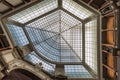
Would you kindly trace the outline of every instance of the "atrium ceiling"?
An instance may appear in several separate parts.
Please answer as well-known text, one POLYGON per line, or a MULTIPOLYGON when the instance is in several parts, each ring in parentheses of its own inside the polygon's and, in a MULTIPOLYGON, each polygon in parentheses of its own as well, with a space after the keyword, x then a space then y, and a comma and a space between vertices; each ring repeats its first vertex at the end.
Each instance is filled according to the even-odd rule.
MULTIPOLYGON (((79 5, 76 1, 72 0, 44 0, 18 12, 16 12, 8 17, 7 16, 6 24, 12 38, 14 42, 14 46, 18 46, 22 47, 28 45, 29 43, 32 47, 33 51, 24 57, 24 59, 34 64, 42 62, 44 70, 51 74, 51 75, 55 75, 56 65, 60 65, 58 64, 64 65, 64 69, 65 75, 66 76, 70 78, 83 78, 87 79, 92 78, 97 79, 99 74, 99 65, 98 61, 99 57, 99 39, 99 32, 98 30, 100 26, 99 25, 100 21, 99 20, 99 12, 98 12, 94 9, 90 7, 82 1, 79 1, 79 5)), ((27 3, 27 0, 22 0, 27 3)), ((28 3, 30 2, 29 0, 28 3)))

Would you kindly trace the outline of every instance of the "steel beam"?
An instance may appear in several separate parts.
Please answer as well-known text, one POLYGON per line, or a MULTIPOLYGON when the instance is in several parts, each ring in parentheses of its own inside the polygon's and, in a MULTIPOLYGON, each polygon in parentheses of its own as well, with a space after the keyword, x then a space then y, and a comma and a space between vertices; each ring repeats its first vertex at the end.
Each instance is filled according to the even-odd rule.
POLYGON ((19 27, 24 27, 25 25, 16 21, 15 21, 11 19, 7 19, 6 22, 6 23, 10 23, 19 27))
POLYGON ((43 31, 47 32, 52 33, 58 34, 58 32, 50 31, 52 30, 41 29, 37 27, 33 28, 35 27, 28 27, 30 28, 43 31))
POLYGON ((91 0, 88 2, 89 6, 93 1, 94 0, 91 0))
POLYGON ((93 78, 98 80, 97 77, 98 79, 97 74, 93 71, 94 70, 90 68, 89 65, 87 65, 86 63, 82 65, 87 69, 87 70, 93 77, 93 78))
POLYGON ((66 41, 68 40, 64 40, 66 39, 61 35, 62 38, 65 42, 70 48, 74 53, 79 60, 81 61, 80 57, 78 55, 71 45, 66 41))
POLYGON ((61 8, 62 6, 62 0, 58 0, 58 7, 61 8))
POLYGON ((85 51, 85 23, 83 23, 82 26, 82 62, 85 63, 85 54, 86 56, 85 51))
POLYGON ((96 16, 98 15, 91 15, 91 16, 85 19, 84 22, 86 23, 98 17, 96 16))

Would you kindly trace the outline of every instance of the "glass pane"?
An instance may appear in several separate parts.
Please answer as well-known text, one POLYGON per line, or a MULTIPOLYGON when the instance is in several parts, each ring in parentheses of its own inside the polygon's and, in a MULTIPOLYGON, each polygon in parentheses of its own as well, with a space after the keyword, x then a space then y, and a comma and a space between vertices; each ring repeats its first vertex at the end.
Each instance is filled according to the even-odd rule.
POLYGON ((34 64, 37 64, 42 63, 42 67, 44 67, 42 69, 46 71, 52 75, 54 75, 55 67, 55 65, 42 60, 34 51, 24 57, 24 59, 34 64))
POLYGON ((68 78, 93 78, 91 74, 83 67, 85 66, 79 65, 65 65, 65 73, 67 77, 68 75, 68 78))
POLYGON ((48 59, 52 61, 63 62, 81 62, 82 58, 82 26, 81 22, 77 20, 63 11, 59 10, 46 16, 35 21, 31 23, 26 26, 26 29, 30 37, 32 42, 33 42, 35 48, 38 52, 40 54, 48 59))
POLYGON ((96 19, 94 20, 89 22, 85 24, 85 60, 87 61, 85 61, 97 74, 97 20, 96 19))
POLYGON ((22 28, 23 27, 15 26, 17 25, 7 24, 7 26, 12 36, 14 41, 17 46, 23 46, 29 44, 28 40, 22 28))
POLYGON ((37 4, 22 11, 10 17, 10 19, 14 20, 21 23, 25 23, 39 16, 52 10, 56 8, 57 8, 58 5, 57 0, 45 0, 37 4))
POLYGON ((78 17, 82 19, 85 19, 94 14, 85 8, 81 6, 77 3, 72 0, 63 0, 63 5, 62 5, 64 9, 68 10, 70 12, 78 17))

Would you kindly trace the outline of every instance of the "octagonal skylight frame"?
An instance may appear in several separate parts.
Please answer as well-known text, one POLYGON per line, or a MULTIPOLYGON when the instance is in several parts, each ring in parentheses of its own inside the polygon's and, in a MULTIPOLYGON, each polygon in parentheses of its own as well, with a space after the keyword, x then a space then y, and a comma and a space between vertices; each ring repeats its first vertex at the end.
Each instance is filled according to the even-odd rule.
MULTIPOLYGON (((90 18, 91 16, 96 15, 92 11, 90 11, 92 14, 89 15, 88 17, 86 17, 82 15, 83 18, 80 17, 79 15, 76 15, 77 14, 79 13, 79 11, 77 12, 75 14, 73 10, 71 10, 69 6, 63 6, 64 4, 62 3, 62 8, 59 8, 60 6, 58 0, 52 0, 52 1, 57 1, 57 3, 53 4, 56 5, 56 6, 54 6, 54 8, 51 8, 51 10, 50 11, 57 9, 57 10, 59 9, 62 10, 62 8, 69 12, 68 13, 72 13, 74 15, 79 18, 80 21, 82 22, 83 19, 83 23, 85 19, 90 18), (57 6, 57 7, 56 7, 57 6), (57 8, 58 8, 58 9, 57 8)), ((9 19, 12 19, 12 20, 17 22, 21 24, 26 24, 27 22, 29 22, 33 20, 34 21, 38 20, 36 18, 40 16, 43 16, 44 14, 48 13, 50 14, 54 12, 49 13, 49 11, 46 11, 45 13, 39 15, 37 15, 33 17, 30 17, 30 16, 26 16, 29 19, 27 21, 26 20, 22 19, 23 17, 19 17, 19 18, 22 18, 20 20, 17 19, 17 17, 19 14, 22 14, 22 11, 10 17, 9 17, 9 19), (24 21, 22 22, 22 20, 24 21), (35 19, 35 20, 34 19, 35 19), (21 21, 20 20, 21 20, 21 21)), ((69 4, 72 4, 70 6, 75 6, 77 8, 76 6, 80 6, 80 5, 76 4, 77 3, 71 0, 68 0, 69 4)), ((61 62, 60 63, 58 62, 58 63, 55 62, 53 61, 53 62, 46 59, 45 60, 47 60, 49 62, 53 63, 53 64, 62 64, 61 62)), ((66 64, 68 65, 71 64, 71 62, 67 62, 67 63, 65 63, 63 62, 64 65, 66 65, 66 64)), ((27 9, 23 10, 23 14, 24 12, 26 13, 28 13, 27 11, 25 12, 25 10, 27 10, 27 9)), ((80 63, 73 63, 73 64, 80 64, 81 62, 80 63)), ((89 11, 86 8, 85 11, 89 11)), ((44 0, 43 2, 48 0, 44 0)), ((62 1, 65 2, 65 0, 62 1)), ((34 9, 33 9, 33 12, 34 12, 34 9)), ((84 24, 86 24, 86 22, 84 24)), ((29 8, 28 8, 29 11, 29 8)), ((83 24, 82 24, 83 27, 83 24)), ((42 58, 44 58, 42 57, 42 58)), ((39 3, 38 3, 39 4, 39 3)), ((65 4, 66 5, 66 4, 65 4)), ((35 6, 35 5, 34 5, 35 6)), ((82 6, 81 6, 82 7, 82 6)), ((36 11, 35 11, 36 12, 36 11)), ((84 12, 84 11, 83 11, 84 12)), ((89 13, 89 12, 88 12, 89 13)), ((48 14, 47 14, 48 15, 48 14)), ((24 15, 23 15, 24 16, 24 15)), ((28 35, 27 35, 28 36, 28 35)))

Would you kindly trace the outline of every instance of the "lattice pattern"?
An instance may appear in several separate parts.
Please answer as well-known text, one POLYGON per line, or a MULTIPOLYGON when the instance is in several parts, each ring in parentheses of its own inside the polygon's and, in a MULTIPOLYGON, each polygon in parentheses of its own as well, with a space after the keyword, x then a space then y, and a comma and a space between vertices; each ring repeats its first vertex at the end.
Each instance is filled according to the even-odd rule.
POLYGON ((35 48, 38 52, 40 54, 48 59, 52 61, 63 62, 81 62, 82 58, 82 31, 81 22, 75 19, 71 16, 60 10, 57 11, 40 19, 31 23, 26 26, 26 29, 30 36, 31 40, 33 43, 35 48))
POLYGON ((25 23, 39 16, 52 10, 58 7, 58 5, 57 0, 45 0, 37 4, 22 11, 10 17, 10 19, 17 21, 21 23, 25 23))
POLYGON ((29 44, 28 40, 22 28, 22 27, 17 26, 12 24, 7 24, 7 26, 12 36, 15 43, 15 45, 19 46, 23 46, 29 44))
POLYGON ((97 64, 97 26, 96 28, 97 24, 97 20, 96 19, 94 20, 89 22, 85 24, 85 60, 87 61, 85 61, 97 74, 97 66, 96 68, 97 64))
POLYGON ((65 72, 66 76, 68 76, 70 78, 92 78, 92 75, 85 69, 83 65, 65 65, 65 72))
POLYGON ((81 6, 77 3, 72 0, 62 0, 63 2, 63 8, 67 10, 78 17, 82 19, 85 19, 91 16, 92 15, 94 14, 85 8, 81 6))
POLYGON ((52 75, 54 75, 55 67, 55 65, 42 60, 39 56, 37 56, 35 52, 31 52, 31 53, 25 56, 24 59, 34 64, 42 63, 43 70, 44 70, 51 74, 52 75))

